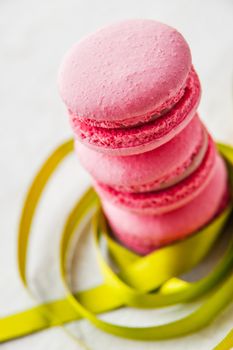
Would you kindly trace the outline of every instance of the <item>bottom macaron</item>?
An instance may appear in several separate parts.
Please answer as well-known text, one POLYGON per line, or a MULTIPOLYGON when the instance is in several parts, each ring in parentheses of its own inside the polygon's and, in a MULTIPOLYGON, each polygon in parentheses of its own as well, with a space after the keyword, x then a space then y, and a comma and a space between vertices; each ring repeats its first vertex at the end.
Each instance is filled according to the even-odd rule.
POLYGON ((194 233, 213 219, 226 205, 228 201, 228 187, 227 172, 225 164, 221 157, 217 155, 214 173, 208 184, 193 200, 179 208, 162 214, 154 215, 144 215, 129 211, 116 205, 107 199, 102 198, 102 203, 104 211, 115 238, 124 245, 135 252, 141 254, 147 254, 159 247, 170 244, 175 241, 185 238, 194 233))

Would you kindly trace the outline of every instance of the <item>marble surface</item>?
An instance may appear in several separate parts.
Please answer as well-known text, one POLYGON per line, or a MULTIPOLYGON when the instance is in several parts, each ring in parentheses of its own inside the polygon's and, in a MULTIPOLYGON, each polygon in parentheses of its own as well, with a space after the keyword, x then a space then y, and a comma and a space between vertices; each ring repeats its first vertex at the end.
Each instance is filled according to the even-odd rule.
MULTIPOLYGON (((90 1, 64 0, 30 1, 1 0, 0 5, 0 118, 1 122, 0 135, 1 152, 0 157, 1 178, 0 187, 0 317, 31 306, 33 303, 19 281, 16 264, 16 244, 17 226, 23 199, 28 186, 35 172, 48 154, 59 143, 72 135, 67 121, 65 109, 59 98, 56 85, 56 76, 60 60, 65 51, 78 39, 99 27, 119 19, 144 17, 157 19, 174 26, 182 32, 191 46, 194 64, 200 76, 203 89, 202 99, 199 111, 202 118, 216 139, 233 143, 233 36, 233 2, 229 0, 188 0, 146 0, 90 1)), ((29 258, 29 280, 40 299, 53 299, 63 295, 62 285, 59 280, 57 259, 60 231, 67 213, 91 180, 72 155, 64 164, 47 189, 40 206, 34 223, 29 258)), ((0 345, 1 350, 54 349, 110 349, 114 350, 139 349, 190 349, 209 350, 223 337, 232 326, 233 320, 233 305, 231 305, 208 327, 198 333, 175 340, 143 343, 124 340, 107 335, 94 328, 85 321, 75 322, 63 329, 58 327, 13 342, 0 345), (78 337, 79 343, 75 342, 70 333, 78 337)), ((146 325, 169 320, 173 317, 179 317, 187 312, 181 305, 169 309, 148 311, 122 310, 103 316, 106 319, 119 323, 146 325)), ((100 280, 91 243, 86 235, 81 240, 81 247, 75 257, 79 262, 74 275, 74 284, 83 288, 91 286, 100 280)), ((189 305, 189 311, 196 306, 189 305)))

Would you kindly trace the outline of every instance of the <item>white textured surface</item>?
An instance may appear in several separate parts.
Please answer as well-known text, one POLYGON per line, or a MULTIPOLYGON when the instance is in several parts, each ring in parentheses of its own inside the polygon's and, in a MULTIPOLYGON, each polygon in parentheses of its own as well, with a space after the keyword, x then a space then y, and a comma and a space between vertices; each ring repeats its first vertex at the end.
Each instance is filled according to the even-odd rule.
MULTIPOLYGON (((0 316, 28 307, 33 304, 18 280, 16 265, 16 244, 17 224, 23 199, 28 185, 39 166, 52 149, 71 134, 65 114, 65 110, 57 93, 56 74, 62 55, 75 41, 96 28, 116 20, 136 17, 155 18, 174 26, 182 32, 191 46, 194 64, 200 76, 203 92, 200 110, 203 119, 216 139, 233 142, 233 114, 232 97, 233 75, 233 42, 232 38, 233 24, 233 4, 231 0, 188 1, 184 0, 136 0, 100 1, 54 0, 40 1, 20 0, 1 0, 0 5, 0 116, 1 120, 0 137, 1 152, 0 161, 1 176, 0 189, 0 316)), ((62 287, 58 280, 58 267, 56 263, 59 235, 65 216, 79 194, 88 183, 88 177, 73 158, 66 163, 47 190, 35 223, 30 258, 30 277, 40 296, 54 298, 62 295, 62 287), (51 241, 50 234, 54 239, 54 243, 49 245, 51 241)), ((140 349, 197 349, 210 350, 227 332, 231 328, 233 321, 233 307, 231 306, 209 327, 196 334, 175 340, 149 343, 133 342, 112 337, 97 330, 84 321, 70 325, 69 329, 76 333, 90 349, 113 350, 140 349)), ((48 349, 52 350, 67 349, 82 349, 60 328, 54 328, 20 340, 0 346, 4 350, 48 349)), ((143 312, 125 310, 112 314, 111 319, 116 322, 124 322, 135 323, 137 319, 143 324, 169 319, 168 310, 143 312)), ((98 280, 93 253, 82 259, 78 280, 86 288, 98 280)), ((182 308, 173 308, 173 312, 178 316, 182 314, 182 308)))

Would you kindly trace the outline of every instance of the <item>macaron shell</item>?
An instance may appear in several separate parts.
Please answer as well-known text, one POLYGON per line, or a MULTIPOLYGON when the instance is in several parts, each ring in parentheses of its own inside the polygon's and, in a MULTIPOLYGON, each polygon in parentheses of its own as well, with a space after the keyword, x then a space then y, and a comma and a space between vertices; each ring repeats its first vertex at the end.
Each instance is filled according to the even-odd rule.
POLYGON ((102 200, 103 208, 115 237, 127 247, 140 254, 146 254, 157 248, 171 243, 184 238, 194 233, 210 221, 215 216, 226 201, 228 190, 228 186, 226 166, 222 159, 218 156, 214 174, 208 184, 202 192, 189 203, 177 209, 161 215, 141 215, 128 211, 117 206, 107 200, 102 200))
POLYGON ((180 133, 167 143, 151 151, 137 155, 127 156, 113 156, 98 152, 88 147, 77 140, 75 141, 76 148, 76 152, 82 164, 91 175, 99 182, 114 187, 119 191, 130 192, 141 192, 155 190, 165 186, 166 183, 172 183, 178 178, 180 179, 183 174, 187 175, 190 168, 193 172, 200 163, 206 150, 207 144, 207 137, 206 132, 197 115, 180 133), (200 158, 193 164, 196 158, 200 158))
POLYGON ((94 182, 94 187, 102 199, 106 198, 122 208, 143 214, 161 214, 180 207, 194 199, 207 185, 213 175, 216 166, 217 156, 216 146, 209 135, 208 147, 202 162, 198 168, 189 176, 175 185, 163 190, 139 193, 118 192, 114 187, 110 187, 106 185, 94 182))
POLYGON ((72 47, 63 60, 59 73, 58 81, 60 93, 68 109, 74 114, 81 117, 101 121, 117 121, 144 115, 166 108, 169 100, 173 98, 184 85, 191 67, 191 56, 189 48, 182 35, 174 29, 164 24, 151 20, 130 20, 114 24, 100 30, 88 36, 72 47))

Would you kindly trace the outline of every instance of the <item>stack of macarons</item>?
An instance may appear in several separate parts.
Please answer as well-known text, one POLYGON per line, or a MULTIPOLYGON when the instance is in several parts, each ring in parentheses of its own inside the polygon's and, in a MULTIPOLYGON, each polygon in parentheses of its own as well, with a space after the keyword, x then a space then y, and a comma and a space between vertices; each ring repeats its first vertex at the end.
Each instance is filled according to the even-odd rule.
POLYGON ((228 200, 228 184, 225 163, 217 152, 215 144, 196 112, 200 99, 200 82, 192 64, 189 46, 180 33, 167 25, 151 20, 129 20, 108 26, 87 37, 73 46, 64 59, 59 72, 59 87, 62 98, 68 109, 71 125, 74 131, 77 154, 82 164, 92 176, 94 186, 101 199, 103 208, 114 237, 125 246, 140 254, 146 254, 157 248, 189 236, 211 221, 225 206, 228 200))

